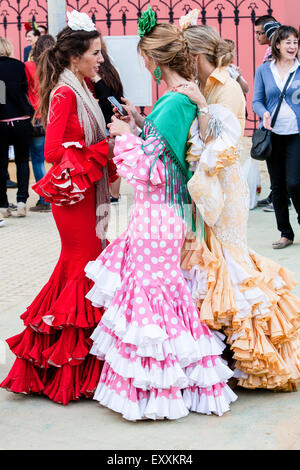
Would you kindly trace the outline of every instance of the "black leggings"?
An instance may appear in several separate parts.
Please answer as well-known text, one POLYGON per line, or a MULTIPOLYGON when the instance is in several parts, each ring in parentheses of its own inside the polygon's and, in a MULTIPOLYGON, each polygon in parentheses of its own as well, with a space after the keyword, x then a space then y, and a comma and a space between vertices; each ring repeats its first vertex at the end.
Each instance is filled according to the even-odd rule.
POLYGON ((300 225, 300 134, 288 135, 279 135, 272 133, 272 155, 267 161, 268 170, 271 178, 272 196, 272 201, 274 206, 278 229, 281 233, 281 236, 294 241, 294 233, 289 220, 288 197, 290 195, 298 216, 298 222, 300 225))
POLYGON ((8 123, 0 122, 0 207, 4 208, 8 207, 7 191, 6 187, 8 164, 8 149, 10 145, 14 145, 15 161, 17 169, 17 182, 18 186, 17 197, 17 202, 26 202, 29 195, 28 193, 29 181, 29 148, 32 137, 32 126, 29 118, 26 120, 15 121, 8 123))

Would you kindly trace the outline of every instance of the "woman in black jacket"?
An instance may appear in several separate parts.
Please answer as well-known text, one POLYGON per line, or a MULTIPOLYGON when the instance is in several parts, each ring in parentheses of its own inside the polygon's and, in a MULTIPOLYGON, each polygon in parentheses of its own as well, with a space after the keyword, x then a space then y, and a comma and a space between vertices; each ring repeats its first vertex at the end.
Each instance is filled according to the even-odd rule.
POLYGON ((28 99, 28 88, 24 63, 11 57, 13 48, 10 42, 3 38, 0 38, 0 81, 2 98, 0 101, 0 215, 5 218, 10 216, 11 214, 7 197, 6 182, 8 166, 8 150, 10 145, 14 145, 15 157, 15 161, 17 168, 17 180, 18 184, 17 199, 17 216, 22 217, 26 216, 26 201, 29 196, 28 192, 29 182, 29 148, 32 135, 32 128, 31 121, 33 110, 28 99))

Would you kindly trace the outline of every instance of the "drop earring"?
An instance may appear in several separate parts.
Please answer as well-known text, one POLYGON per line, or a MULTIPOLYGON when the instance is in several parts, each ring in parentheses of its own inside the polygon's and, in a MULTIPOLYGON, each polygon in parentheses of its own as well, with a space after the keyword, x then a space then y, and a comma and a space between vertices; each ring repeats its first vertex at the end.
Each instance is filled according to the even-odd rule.
POLYGON ((157 63, 156 61, 155 63, 156 67, 153 73, 156 81, 159 86, 161 83, 161 70, 158 64, 157 63))
POLYGON ((72 73, 75 75, 77 74, 78 70, 77 66, 75 64, 73 68, 71 68, 72 73))

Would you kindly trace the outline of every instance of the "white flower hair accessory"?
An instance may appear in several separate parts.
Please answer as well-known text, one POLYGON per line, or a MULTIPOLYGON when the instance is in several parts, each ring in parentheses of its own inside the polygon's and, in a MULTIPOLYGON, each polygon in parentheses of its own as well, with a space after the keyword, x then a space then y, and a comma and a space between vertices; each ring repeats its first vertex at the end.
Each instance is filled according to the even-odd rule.
POLYGON ((96 27, 95 25, 89 16, 85 13, 81 13, 75 10, 71 11, 73 12, 67 12, 68 22, 68 27, 74 31, 78 31, 83 30, 88 32, 95 31, 96 31, 96 27))
POLYGON ((179 25, 181 30, 183 31, 189 26, 193 26, 197 25, 198 17, 200 10, 196 9, 192 9, 187 15, 183 16, 179 19, 179 25))

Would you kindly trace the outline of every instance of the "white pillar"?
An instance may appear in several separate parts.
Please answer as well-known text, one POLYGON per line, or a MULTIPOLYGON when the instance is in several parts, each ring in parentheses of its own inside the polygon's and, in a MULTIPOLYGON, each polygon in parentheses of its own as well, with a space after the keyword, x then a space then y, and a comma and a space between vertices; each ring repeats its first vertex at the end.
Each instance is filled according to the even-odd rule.
POLYGON ((65 0, 47 0, 48 8, 48 16, 49 34, 56 38, 57 34, 66 26, 66 9, 65 0))

